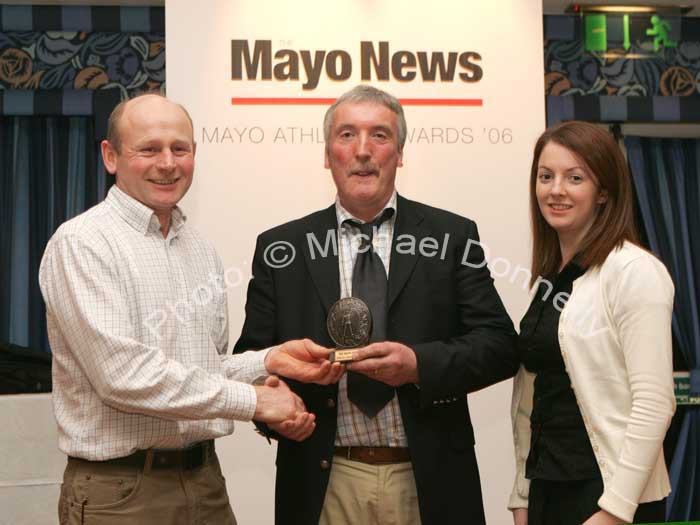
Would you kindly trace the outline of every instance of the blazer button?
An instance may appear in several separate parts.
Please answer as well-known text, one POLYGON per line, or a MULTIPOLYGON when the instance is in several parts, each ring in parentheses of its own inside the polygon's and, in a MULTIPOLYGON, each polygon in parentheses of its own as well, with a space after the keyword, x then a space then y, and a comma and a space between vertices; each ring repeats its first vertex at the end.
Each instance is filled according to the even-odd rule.
POLYGON ((329 408, 335 408, 336 404, 335 400, 332 398, 328 398, 326 402, 326 406, 329 408))
POLYGON ((320 461, 320 466, 322 470, 327 470, 330 468, 330 464, 326 459, 320 461))

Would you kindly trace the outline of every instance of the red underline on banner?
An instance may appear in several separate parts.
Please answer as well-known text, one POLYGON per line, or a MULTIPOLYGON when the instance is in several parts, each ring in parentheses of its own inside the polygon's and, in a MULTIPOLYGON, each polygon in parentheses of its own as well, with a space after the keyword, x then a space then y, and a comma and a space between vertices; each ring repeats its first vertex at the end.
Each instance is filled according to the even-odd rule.
MULTIPOLYGON (((230 102, 234 105, 328 105, 334 103, 336 98, 276 98, 254 97, 250 98, 244 97, 233 97, 230 102)), ((421 98, 408 98, 399 100, 403 105, 410 106, 460 106, 479 107, 483 106, 483 99, 443 99, 421 98)))

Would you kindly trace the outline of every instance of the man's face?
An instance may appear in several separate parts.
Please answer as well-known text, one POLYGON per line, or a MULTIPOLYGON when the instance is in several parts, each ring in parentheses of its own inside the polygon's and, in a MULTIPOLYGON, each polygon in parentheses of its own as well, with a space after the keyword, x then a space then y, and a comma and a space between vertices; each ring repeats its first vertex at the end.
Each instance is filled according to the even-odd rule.
POLYGON ((393 194, 397 167, 402 167, 402 154, 398 149, 398 136, 397 115, 384 105, 368 102, 357 103, 347 102, 337 107, 333 117, 329 139, 325 152, 325 167, 331 170, 341 204, 349 211, 356 214, 358 210, 380 210, 393 194))
POLYGON ((111 174, 117 174, 116 185, 126 193, 150 208, 160 215, 168 215, 189 189, 193 178, 195 146, 191 124, 181 108, 166 99, 156 96, 145 96, 129 103, 125 108, 119 123, 119 132, 121 140, 121 151, 117 152, 106 140, 102 145, 103 156, 106 168, 111 174))

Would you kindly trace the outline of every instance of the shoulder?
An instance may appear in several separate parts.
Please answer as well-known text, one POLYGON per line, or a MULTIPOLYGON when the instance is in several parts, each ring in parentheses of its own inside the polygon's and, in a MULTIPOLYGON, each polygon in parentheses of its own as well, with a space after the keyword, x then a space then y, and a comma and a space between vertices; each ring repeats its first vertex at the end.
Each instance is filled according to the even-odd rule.
POLYGON ((674 289, 673 282, 665 265, 653 254, 641 247, 626 240, 621 247, 614 250, 609 254, 602 266, 600 273, 606 287, 619 291, 629 289, 642 290, 642 289, 663 291, 672 296, 674 289))
POLYGON ((404 213, 420 215, 430 224, 453 228, 466 227, 471 228, 475 228, 476 224, 473 220, 453 212, 399 196, 397 206, 399 214, 404 213))
POLYGON ((645 268, 663 273, 668 274, 665 265, 654 255, 650 252, 634 243, 625 241, 622 246, 613 250, 607 257, 602 266, 602 271, 615 274, 629 272, 636 269, 645 268))
POLYGON ((114 220, 107 205, 103 202, 60 225, 49 240, 42 257, 39 272, 39 279, 42 284, 47 277, 47 273, 53 272, 67 264, 74 268, 81 266, 91 266, 90 271, 94 270, 95 265, 102 267, 112 266, 115 260, 114 239, 113 230, 110 226, 110 221, 114 220))
POLYGON ((269 229, 263 232, 259 236, 260 239, 269 240, 280 240, 278 239, 290 240, 306 233, 317 227, 325 224, 334 230, 337 226, 335 211, 334 206, 329 206, 331 207, 316 211, 300 218, 295 219, 269 229))
POLYGON ((106 244, 110 236, 111 225, 114 218, 109 207, 105 202, 102 202, 71 219, 61 224, 53 234, 47 246, 47 251, 56 246, 62 241, 72 241, 80 244, 101 246, 106 244))

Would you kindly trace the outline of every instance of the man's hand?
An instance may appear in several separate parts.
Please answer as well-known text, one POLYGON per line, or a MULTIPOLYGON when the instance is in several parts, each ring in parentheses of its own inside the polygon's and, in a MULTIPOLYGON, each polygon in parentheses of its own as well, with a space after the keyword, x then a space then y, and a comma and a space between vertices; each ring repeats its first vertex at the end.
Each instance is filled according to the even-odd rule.
POLYGON ((269 373, 279 375, 307 383, 330 384, 337 383, 344 372, 344 366, 340 363, 331 363, 328 359, 331 350, 321 346, 308 339, 288 341, 270 350, 265 359, 265 366, 269 373))
POLYGON ((263 386, 255 386, 257 401, 255 413, 253 417, 254 420, 266 423, 278 423, 290 419, 294 420, 301 415, 307 414, 305 406, 303 402, 297 395, 293 393, 285 383, 275 376, 269 376, 266 380, 263 386))
POLYGON ((514 525, 528 525, 528 508, 516 508, 512 510, 513 515, 514 525))
POLYGON ((600 510, 594 514, 583 523, 583 525, 621 525, 629 523, 625 521, 620 519, 604 510, 600 510))
POLYGON ((315 428, 315 415, 308 413, 300 413, 294 420, 288 420, 278 423, 268 424, 269 428, 284 437, 292 440, 301 442, 308 438, 313 432, 315 428))
POLYGON ((361 373, 373 379, 381 381, 392 386, 399 386, 409 383, 418 383, 417 357, 412 349, 400 343, 392 342, 377 342, 356 350, 353 362, 347 365, 348 370, 361 373))

